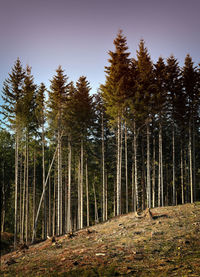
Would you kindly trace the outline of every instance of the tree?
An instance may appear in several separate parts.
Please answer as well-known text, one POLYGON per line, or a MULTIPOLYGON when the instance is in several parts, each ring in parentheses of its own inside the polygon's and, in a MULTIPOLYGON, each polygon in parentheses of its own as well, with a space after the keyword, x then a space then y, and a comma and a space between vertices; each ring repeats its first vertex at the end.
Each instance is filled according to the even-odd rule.
POLYGON ((3 87, 3 97, 4 103, 2 106, 4 118, 8 123, 11 128, 15 133, 15 213, 14 236, 14 248, 16 248, 17 240, 17 228, 18 204, 17 200, 18 194, 18 175, 19 153, 19 139, 21 128, 21 122, 23 109, 22 100, 22 94, 23 96, 22 88, 25 76, 25 73, 19 58, 18 58, 13 67, 11 72, 8 77, 5 81, 3 87))
POLYGON ((198 96, 199 98, 197 87, 197 77, 198 77, 196 68, 194 66, 192 59, 189 54, 188 54, 185 59, 185 63, 183 69, 182 75, 183 89, 185 94, 186 100, 186 112, 188 120, 188 126, 189 126, 188 130, 189 134, 188 138, 189 156, 189 165, 190 187, 190 198, 192 204, 194 200, 194 188, 195 182, 194 184, 195 172, 195 123, 198 116, 198 96))
POLYGON ((115 127, 117 127, 117 161, 116 165, 117 169, 116 176, 117 174, 117 215, 121 214, 121 162, 122 158, 121 153, 122 146, 121 142, 122 132, 122 119, 124 115, 124 111, 126 103, 128 96, 129 89, 128 85, 129 67, 130 60, 128 59, 129 53, 125 51, 129 48, 127 46, 126 39, 123 35, 121 29, 117 35, 116 39, 114 41, 115 48, 115 52, 109 51, 110 58, 109 60, 110 66, 105 67, 106 76, 106 80, 105 85, 101 85, 102 95, 105 102, 106 112, 111 118, 111 124, 115 127))
POLYGON ((137 96, 135 97, 139 96, 140 100, 136 100, 140 106, 140 112, 146 125, 147 131, 147 205, 150 209, 151 205, 151 193, 150 162, 150 123, 152 115, 153 110, 153 106, 155 94, 154 76, 153 71, 153 65, 151 61, 150 56, 148 53, 147 49, 144 45, 144 41, 142 40, 141 40, 139 45, 139 49, 137 52, 137 68, 136 66, 137 74, 136 84, 137 96))
POLYGON ((58 199, 57 212, 57 235, 60 235, 62 232, 62 156, 61 158, 62 150, 61 144, 62 136, 62 131, 64 124, 64 116, 65 106, 67 102, 68 94, 68 88, 69 84, 67 84, 67 78, 62 69, 60 65, 56 71, 57 74, 52 78, 51 83, 49 94, 49 104, 48 102, 49 110, 48 116, 49 118, 49 122, 51 129, 53 129, 56 134, 57 138, 58 148, 57 155, 58 171, 58 190, 57 195, 58 199))

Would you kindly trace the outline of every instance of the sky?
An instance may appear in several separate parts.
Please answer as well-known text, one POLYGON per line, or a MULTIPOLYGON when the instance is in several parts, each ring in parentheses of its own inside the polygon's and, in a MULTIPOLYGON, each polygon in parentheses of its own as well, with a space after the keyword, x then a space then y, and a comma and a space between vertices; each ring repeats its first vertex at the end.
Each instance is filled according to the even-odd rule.
MULTIPOLYGON (((196 66, 200 61, 200 0, 0 0, 0 93, 2 93, 2 85, 12 68, 18 56, 24 67, 28 64, 32 67, 32 72, 36 84, 43 82, 49 88, 50 80, 55 74, 55 70, 61 65, 70 81, 76 82, 83 74, 90 83, 92 93, 96 93, 100 84, 104 83, 105 79, 104 67, 108 64, 108 50, 114 50, 113 41, 120 28, 127 39, 127 44, 132 57, 136 57, 136 53, 140 39, 143 39, 153 61, 155 63, 160 55, 165 59, 172 54, 177 58, 182 67, 185 57, 189 52, 196 66)), ((0 104, 3 102, 0 96, 0 104)))

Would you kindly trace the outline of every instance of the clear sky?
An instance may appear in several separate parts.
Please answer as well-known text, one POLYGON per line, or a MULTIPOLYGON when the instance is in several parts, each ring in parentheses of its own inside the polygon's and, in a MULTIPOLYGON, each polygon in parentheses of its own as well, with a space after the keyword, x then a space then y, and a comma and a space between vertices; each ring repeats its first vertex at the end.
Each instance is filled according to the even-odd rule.
POLYGON ((135 57, 140 39, 144 39, 153 61, 156 62, 159 56, 166 58, 174 54, 182 66, 186 55, 189 52, 196 64, 200 62, 200 0, 0 0, 0 90, 3 82, 7 76, 18 56, 25 67, 28 63, 31 67, 36 83, 44 82, 49 87, 49 81, 55 73, 58 65, 62 66, 70 81, 76 82, 81 75, 86 75, 94 94, 97 90, 99 84, 104 82, 105 78, 104 67, 107 63, 108 51, 113 49, 113 41, 119 29, 122 29, 124 34, 127 38, 127 43, 132 57, 135 57))

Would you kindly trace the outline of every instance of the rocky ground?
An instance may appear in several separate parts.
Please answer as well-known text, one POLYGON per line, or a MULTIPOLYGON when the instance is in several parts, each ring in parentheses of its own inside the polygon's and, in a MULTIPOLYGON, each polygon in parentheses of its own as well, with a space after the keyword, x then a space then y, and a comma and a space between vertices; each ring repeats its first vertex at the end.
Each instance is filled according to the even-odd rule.
POLYGON ((73 234, 68 234, 61 237, 56 237, 53 243, 52 238, 40 243, 31 246, 27 249, 22 247, 16 251, 6 254, 1 257, 1 267, 0 276, 81 276, 190 276, 200 276, 200 202, 192 204, 187 204, 174 207, 162 207, 144 211, 141 215, 131 213, 114 218, 104 223, 96 225, 92 227, 78 231, 73 234))

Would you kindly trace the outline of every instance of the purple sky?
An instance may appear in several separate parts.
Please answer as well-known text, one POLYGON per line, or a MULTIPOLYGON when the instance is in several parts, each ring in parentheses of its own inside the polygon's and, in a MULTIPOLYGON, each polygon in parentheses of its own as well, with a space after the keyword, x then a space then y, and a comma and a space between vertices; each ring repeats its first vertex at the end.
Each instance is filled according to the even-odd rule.
POLYGON ((92 92, 96 92, 99 84, 104 82, 105 78, 104 67, 107 63, 108 51, 113 49, 113 41, 119 29, 122 29, 127 41, 132 57, 135 57, 140 38, 144 39, 153 61, 156 62, 159 56, 166 58, 173 54, 179 61, 183 65, 186 54, 190 53, 196 65, 200 61, 200 0, 0 0, 0 90, 4 80, 7 76, 18 56, 24 65, 30 64, 36 83, 44 82, 47 86, 59 64, 63 67, 70 81, 76 82, 81 75, 85 75, 92 86, 92 92))

